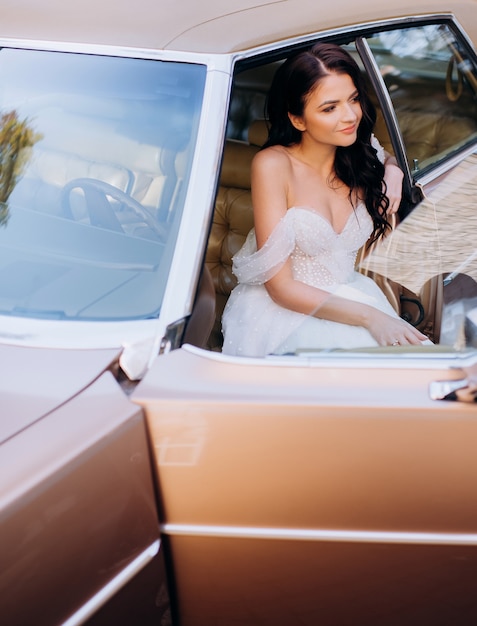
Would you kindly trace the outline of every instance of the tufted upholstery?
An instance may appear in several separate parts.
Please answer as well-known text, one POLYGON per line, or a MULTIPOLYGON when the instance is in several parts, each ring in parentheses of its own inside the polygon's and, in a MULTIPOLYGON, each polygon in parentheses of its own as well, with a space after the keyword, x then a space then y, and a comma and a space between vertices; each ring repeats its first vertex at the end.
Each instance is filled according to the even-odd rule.
POLYGON ((407 153, 410 159, 417 159, 422 168, 427 159, 431 158, 434 162, 437 156, 453 148, 463 141, 468 139, 477 129, 477 124, 468 118, 445 115, 433 112, 422 112, 418 113, 411 111, 400 111, 399 116, 399 121, 405 142, 407 153))
MULTIPOLYGON (((409 108, 402 108, 397 111, 398 118, 411 168, 416 160, 421 168, 425 166, 427 160, 435 161, 447 151, 453 149, 465 141, 477 131, 477 122, 467 117, 447 115, 434 111, 416 111, 409 108)), ((393 150, 381 111, 377 109, 377 121, 375 127, 375 133, 386 151, 392 154, 393 150)))
POLYGON ((236 280, 232 272, 232 258, 242 246, 248 233, 253 226, 253 216, 250 186, 250 168, 252 159, 266 139, 267 132, 264 120, 252 123, 249 133, 249 143, 236 140, 228 140, 225 145, 220 181, 216 201, 214 217, 209 239, 206 257, 206 264, 211 274, 216 292, 216 320, 209 341, 209 348, 219 350, 222 344, 221 323, 222 313, 229 294, 236 284, 236 280))
POLYGON ((207 343, 215 322, 215 306, 216 300, 215 287, 208 267, 204 266, 199 282, 196 296, 192 312, 189 318, 183 338, 183 343, 191 344, 200 347, 208 347, 207 343))

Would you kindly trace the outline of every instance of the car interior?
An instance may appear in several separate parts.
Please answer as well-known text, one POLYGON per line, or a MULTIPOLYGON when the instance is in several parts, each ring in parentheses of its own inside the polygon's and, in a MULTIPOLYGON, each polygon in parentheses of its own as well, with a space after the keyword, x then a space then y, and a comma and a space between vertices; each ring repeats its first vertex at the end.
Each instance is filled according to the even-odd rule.
MULTIPOLYGON (((266 95, 272 77, 280 61, 273 61, 236 73, 231 100, 227 133, 212 225, 208 242, 202 282, 210 294, 212 282, 215 293, 215 318, 205 346, 211 350, 220 351, 222 346, 221 317, 229 295, 236 283, 232 270, 232 257, 240 249, 253 225, 250 184, 250 165, 254 156, 266 140, 268 131, 264 113, 266 95)), ((443 63, 433 60, 433 67, 429 69, 428 59, 415 61, 383 52, 378 41, 375 51, 387 89, 391 97, 402 134, 410 169, 417 177, 434 164, 441 161, 477 136, 477 122, 475 92, 471 84, 457 96, 453 97, 452 56, 444 61, 444 67, 449 64, 446 71, 442 70, 443 63)), ((385 292, 398 313, 421 330, 435 343, 439 343, 444 301, 454 297, 448 288, 446 296, 444 275, 433 276, 417 293, 396 282, 367 269, 364 262, 360 269, 372 277, 385 292)), ((370 93, 377 110, 376 136, 385 149, 392 154, 393 148, 381 108, 374 91, 370 87, 370 93)), ((477 284, 475 280, 464 275, 464 279, 455 282, 452 289, 455 294, 465 282, 465 298, 470 299, 477 297, 477 284)), ((367 252, 362 249, 357 260, 362 261, 367 252)), ((403 215, 410 211, 413 207, 404 207, 403 215)), ((354 50, 352 55, 359 60, 354 50)))

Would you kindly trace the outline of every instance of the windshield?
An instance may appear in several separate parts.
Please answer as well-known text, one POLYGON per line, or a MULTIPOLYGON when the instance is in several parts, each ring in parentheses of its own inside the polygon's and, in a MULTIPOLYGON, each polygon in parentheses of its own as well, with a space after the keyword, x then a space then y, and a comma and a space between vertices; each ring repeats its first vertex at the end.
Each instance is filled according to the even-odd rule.
POLYGON ((119 320, 152 318, 159 314, 180 221, 195 143, 205 79, 204 66, 150 60, 22 50, 2 49, 0 55, 0 314, 50 319, 119 320))

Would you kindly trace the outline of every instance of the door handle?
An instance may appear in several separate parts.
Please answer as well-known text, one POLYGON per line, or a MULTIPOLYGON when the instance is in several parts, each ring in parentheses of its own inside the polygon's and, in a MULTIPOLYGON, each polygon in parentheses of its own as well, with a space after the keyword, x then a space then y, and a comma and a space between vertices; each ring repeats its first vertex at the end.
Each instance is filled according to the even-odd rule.
POLYGON ((467 402, 468 403, 477 402, 477 380, 470 378, 464 378, 457 380, 452 380, 434 381, 430 383, 429 392, 430 398, 433 400, 443 400, 467 402))

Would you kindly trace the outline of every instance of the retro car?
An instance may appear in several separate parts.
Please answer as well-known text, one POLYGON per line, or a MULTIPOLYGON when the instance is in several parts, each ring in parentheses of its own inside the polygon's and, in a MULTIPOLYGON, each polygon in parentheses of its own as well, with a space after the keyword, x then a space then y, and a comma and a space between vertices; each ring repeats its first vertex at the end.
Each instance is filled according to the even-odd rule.
POLYGON ((0 623, 10 626, 99 624, 258 625, 443 625, 476 623, 477 529, 477 404, 477 20, 476 0, 403 0, 315 3, 306 0, 202 2, 121 2, 4 1, 0 3, 0 623), (274 73, 286 57, 321 40, 341 44, 359 63, 377 111, 376 136, 404 171, 403 194, 397 227, 383 242, 359 254, 356 267, 379 283, 398 314, 425 333, 432 345, 325 350, 312 345, 295 353, 253 358, 224 355, 221 315, 235 282, 231 260, 253 225, 249 165, 268 134, 263 105, 274 73))

